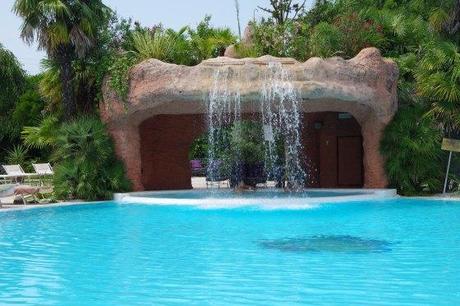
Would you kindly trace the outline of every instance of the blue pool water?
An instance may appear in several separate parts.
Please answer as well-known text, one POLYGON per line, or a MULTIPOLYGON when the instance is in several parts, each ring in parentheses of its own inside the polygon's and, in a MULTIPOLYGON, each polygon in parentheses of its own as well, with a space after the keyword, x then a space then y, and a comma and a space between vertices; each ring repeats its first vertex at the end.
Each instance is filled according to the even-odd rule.
POLYGON ((304 210, 268 210, 252 207, 229 209, 203 209, 180 206, 157 206, 109 203, 1 212, 0 217, 0 305, 284 305, 295 304, 318 305, 460 305, 460 202, 446 201, 393 199, 342 204, 324 204, 304 210))

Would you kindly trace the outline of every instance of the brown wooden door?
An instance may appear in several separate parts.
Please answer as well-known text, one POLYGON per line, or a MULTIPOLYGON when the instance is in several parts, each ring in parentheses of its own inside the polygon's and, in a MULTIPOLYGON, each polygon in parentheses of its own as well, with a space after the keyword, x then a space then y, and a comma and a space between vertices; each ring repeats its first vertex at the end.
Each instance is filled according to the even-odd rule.
POLYGON ((337 158, 338 166, 337 185, 340 187, 355 187, 359 188, 363 186, 363 175, 362 152, 362 137, 356 136, 349 136, 343 137, 339 136, 337 139, 337 158))
POLYGON ((333 135, 327 131, 321 131, 320 142, 320 188, 336 188, 337 186, 337 136, 333 135))

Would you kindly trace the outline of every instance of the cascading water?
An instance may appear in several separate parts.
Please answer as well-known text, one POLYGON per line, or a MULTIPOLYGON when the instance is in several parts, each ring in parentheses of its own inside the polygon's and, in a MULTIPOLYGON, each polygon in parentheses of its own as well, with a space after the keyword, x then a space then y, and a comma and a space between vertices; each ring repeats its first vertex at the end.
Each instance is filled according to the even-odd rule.
MULTIPOLYGON (((284 69, 281 63, 273 62, 268 65, 268 70, 263 81, 263 88, 261 93, 260 110, 265 138, 265 169, 268 179, 279 181, 285 180, 289 189, 297 191, 303 189, 306 176, 300 158, 302 149, 301 140, 301 113, 299 109, 299 102, 298 95, 291 81, 288 71, 284 69), (277 145, 281 141, 284 148, 284 157, 280 157, 277 145)), ((218 180, 221 176, 222 163, 219 150, 225 146, 225 133, 222 133, 222 128, 227 127, 236 122, 241 121, 241 101, 239 88, 233 82, 238 80, 234 70, 229 67, 221 67, 215 71, 213 87, 209 94, 208 103, 208 180, 218 180)), ((238 179, 241 174, 241 164, 233 162, 232 176, 238 179)), ((231 150, 238 152, 238 147, 231 150)))
POLYGON ((293 190, 302 190, 307 175, 303 169, 300 157, 302 151, 301 134, 302 125, 301 114, 299 107, 299 97, 293 85, 288 71, 284 69, 281 63, 277 62, 271 62, 268 66, 268 72, 265 79, 263 90, 261 97, 261 110, 264 127, 266 134, 276 134, 266 142, 266 158, 265 162, 268 175, 275 178, 284 175, 289 188, 293 190), (284 143, 284 161, 280 160, 275 141, 276 137, 284 143), (284 167, 279 166, 284 163, 284 167))
MULTIPOLYGON (((222 160, 220 160, 220 149, 225 145, 225 135, 222 131, 222 128, 226 127, 234 122, 241 121, 241 102, 239 90, 230 91, 230 88, 234 72, 230 67, 223 67, 216 70, 214 77, 213 87, 208 99, 208 159, 207 176, 212 182, 220 179, 222 175, 222 160)), ((238 164, 235 168, 239 169, 238 164)))

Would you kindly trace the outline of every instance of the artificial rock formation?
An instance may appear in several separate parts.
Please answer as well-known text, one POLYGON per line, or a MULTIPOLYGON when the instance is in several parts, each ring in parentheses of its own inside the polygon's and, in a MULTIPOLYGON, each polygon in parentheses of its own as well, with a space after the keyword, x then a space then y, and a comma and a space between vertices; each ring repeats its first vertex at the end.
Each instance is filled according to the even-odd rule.
MULTIPOLYGON (((236 59, 223 57, 207 60, 196 66, 190 67, 165 63, 154 59, 145 61, 132 68, 130 75, 130 90, 126 101, 122 101, 106 83, 104 90, 104 100, 100 107, 102 120, 107 123, 110 132, 114 139, 118 156, 123 160, 136 190, 143 190, 152 186, 145 186, 143 177, 144 169, 141 144, 146 142, 140 136, 146 132, 141 130, 142 123, 154 120, 155 116, 159 116, 192 115, 204 115, 207 110, 207 97, 214 85, 216 70, 227 71, 230 76, 228 86, 230 91, 240 92, 243 112, 258 112, 264 78, 270 62, 280 62, 290 75, 294 86, 298 89, 302 110, 307 113, 318 112, 347 112, 352 114, 361 126, 363 143, 364 186, 368 188, 379 188, 387 186, 382 158, 379 152, 379 145, 383 130, 397 110, 397 86, 398 70, 395 63, 381 57, 379 50, 374 48, 363 49, 356 57, 348 60, 336 57, 327 59, 312 58, 302 64, 293 59, 265 56, 258 58, 236 59)), ((182 184, 163 189, 186 188, 190 186, 182 184)), ((195 134, 204 130, 201 124, 195 134)), ((188 167, 188 162, 180 167, 188 167)), ((161 133, 169 133, 163 129, 161 133)), ((156 160, 156 165, 162 161, 156 160)), ((189 145, 189 141, 182 144, 189 145)))

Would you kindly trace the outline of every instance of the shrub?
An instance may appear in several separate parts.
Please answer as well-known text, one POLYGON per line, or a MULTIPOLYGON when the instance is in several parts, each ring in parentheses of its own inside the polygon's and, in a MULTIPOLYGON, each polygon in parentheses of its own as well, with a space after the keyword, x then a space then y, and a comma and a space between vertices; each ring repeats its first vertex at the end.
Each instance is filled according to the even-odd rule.
POLYGON ((14 147, 7 152, 7 155, 6 160, 8 164, 14 165, 18 164, 23 166, 27 166, 28 156, 28 149, 22 145, 15 145, 14 147))
POLYGON ((443 169, 441 145, 442 133, 430 117, 424 115, 426 111, 421 105, 409 105, 400 108, 394 119, 387 127, 384 134, 381 145, 381 150, 386 159, 386 171, 392 187, 398 188, 399 193, 405 195, 413 195, 427 193, 432 193, 440 191, 442 185, 443 169))
POLYGON ((54 192, 57 197, 63 199, 74 199, 93 200, 110 199, 114 192, 124 192, 130 190, 130 182, 125 178, 123 164, 115 158, 114 147, 104 125, 98 118, 90 117, 84 117, 72 122, 66 123, 59 129, 54 155, 56 163, 54 181, 54 192))
POLYGON ((39 76, 27 77, 27 85, 25 91, 19 98, 14 110, 12 114, 12 118, 17 124, 21 126, 35 124, 40 117, 45 105, 45 101, 41 97, 38 91, 38 84, 42 76, 38 75, 39 76))
POLYGON ((262 124, 254 121, 242 121, 234 123, 231 133, 230 150, 234 156, 234 158, 238 158, 243 163, 252 165, 253 164, 263 163, 265 156, 265 148, 264 144, 262 124))
POLYGON ((341 31, 334 25, 322 22, 317 25, 314 29, 311 37, 310 44, 311 51, 313 55, 321 57, 328 57, 332 56, 337 55, 342 51, 343 43, 343 39, 341 31))

